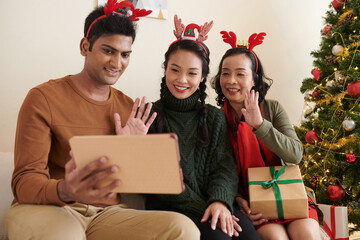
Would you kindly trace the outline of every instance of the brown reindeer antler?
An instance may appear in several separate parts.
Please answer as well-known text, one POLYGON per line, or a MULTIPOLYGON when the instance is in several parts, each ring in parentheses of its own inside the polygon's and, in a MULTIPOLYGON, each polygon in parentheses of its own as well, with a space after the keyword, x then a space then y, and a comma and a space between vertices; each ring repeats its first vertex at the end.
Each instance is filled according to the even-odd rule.
POLYGON ((183 34, 185 27, 183 23, 182 25, 181 18, 177 18, 179 17, 175 14, 174 16, 174 20, 175 30, 173 32, 175 36, 178 39, 176 40, 180 40, 182 38, 182 34, 183 34))
POLYGON ((201 28, 198 39, 197 40, 198 42, 202 42, 206 40, 207 40, 208 36, 207 35, 208 33, 211 29, 213 25, 213 21, 209 22, 211 23, 205 22, 206 23, 199 28, 201 28))
POLYGON ((248 51, 252 51, 253 48, 258 45, 262 44, 264 39, 264 36, 266 36, 266 33, 264 32, 262 32, 258 34, 255 33, 250 36, 248 41, 249 43, 248 51))
POLYGON ((222 34, 223 41, 226 43, 230 44, 233 47, 231 48, 236 48, 236 45, 237 37, 235 33, 231 31, 229 32, 225 31, 221 31, 220 34, 222 34))

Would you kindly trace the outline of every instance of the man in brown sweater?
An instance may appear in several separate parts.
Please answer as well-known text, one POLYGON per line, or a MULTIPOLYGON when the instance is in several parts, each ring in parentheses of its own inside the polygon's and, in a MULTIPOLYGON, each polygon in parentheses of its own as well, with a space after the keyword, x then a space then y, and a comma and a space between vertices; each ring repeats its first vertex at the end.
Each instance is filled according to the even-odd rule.
POLYGON ((89 14, 85 22, 84 37, 80 44, 80 52, 85 58, 84 67, 80 73, 49 81, 31 89, 25 99, 19 112, 15 144, 15 167, 12 180, 12 188, 15 200, 7 215, 6 224, 9 239, 60 239, 64 240, 97 239, 188 239, 199 239, 200 235, 196 227, 189 218, 177 213, 154 211, 143 211, 126 208, 119 195, 111 192, 119 183, 119 179, 102 188, 96 188, 94 184, 119 170, 114 165, 98 171, 107 160, 104 156, 81 169, 77 169, 71 154, 68 140, 74 135, 137 134, 145 134, 154 119, 155 114, 148 119, 151 104, 145 109, 145 99, 142 100, 137 117, 136 110, 140 100, 133 101, 120 91, 112 88, 126 68, 129 62, 132 44, 135 38, 135 26, 129 17, 114 12, 108 13, 101 7, 89 14))

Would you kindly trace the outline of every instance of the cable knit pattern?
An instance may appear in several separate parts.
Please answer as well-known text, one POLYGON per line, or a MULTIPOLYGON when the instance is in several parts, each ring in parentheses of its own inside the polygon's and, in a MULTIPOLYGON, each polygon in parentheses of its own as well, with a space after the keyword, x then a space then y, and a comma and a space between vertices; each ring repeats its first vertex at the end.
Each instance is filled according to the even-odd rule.
MULTIPOLYGON (((236 165, 233 154, 233 151, 228 138, 226 127, 226 121, 222 111, 210 105, 206 105, 207 113, 207 125, 209 132, 209 145, 205 147, 198 143, 199 133, 199 125, 202 106, 199 100, 200 93, 198 91, 188 98, 180 100, 175 98, 166 88, 164 94, 165 132, 172 132, 178 135, 181 159, 180 164, 183 171, 185 187, 185 191, 178 195, 148 195, 146 205, 148 209, 171 210, 181 212, 189 212, 202 216, 208 205, 215 201, 220 201, 226 204, 232 213, 232 204, 235 196, 238 179, 236 171, 236 165)), ((154 103, 152 111, 158 111, 161 106, 160 100, 154 103)), ((156 133, 156 128, 154 124, 150 129, 148 133, 156 133)))

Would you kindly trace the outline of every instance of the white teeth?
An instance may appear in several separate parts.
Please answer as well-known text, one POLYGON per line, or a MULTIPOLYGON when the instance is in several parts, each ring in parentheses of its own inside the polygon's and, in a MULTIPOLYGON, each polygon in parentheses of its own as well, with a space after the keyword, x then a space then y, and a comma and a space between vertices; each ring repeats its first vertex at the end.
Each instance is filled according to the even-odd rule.
POLYGON ((241 90, 238 89, 228 89, 229 92, 237 92, 241 90))
POLYGON ((121 71, 118 70, 112 70, 105 68, 105 69, 111 73, 116 73, 121 71))
POLYGON ((180 90, 186 90, 188 88, 184 87, 175 86, 175 88, 179 89, 180 90))

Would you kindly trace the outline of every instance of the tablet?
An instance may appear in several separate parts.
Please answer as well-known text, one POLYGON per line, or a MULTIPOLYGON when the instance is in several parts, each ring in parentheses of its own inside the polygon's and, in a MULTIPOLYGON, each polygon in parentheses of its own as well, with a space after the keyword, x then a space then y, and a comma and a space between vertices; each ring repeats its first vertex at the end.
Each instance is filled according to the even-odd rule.
POLYGON ((180 194, 183 190, 183 183, 182 172, 179 164, 180 158, 177 136, 172 133, 167 134, 154 134, 131 136, 104 135, 90 136, 74 136, 69 141, 77 168, 80 169, 89 163, 103 156, 107 157, 109 161, 103 166, 118 165, 119 171, 111 175, 105 180, 98 183, 99 187, 105 186, 115 179, 119 179, 120 183, 118 187, 114 189, 114 192, 127 193, 170 194, 180 194))

